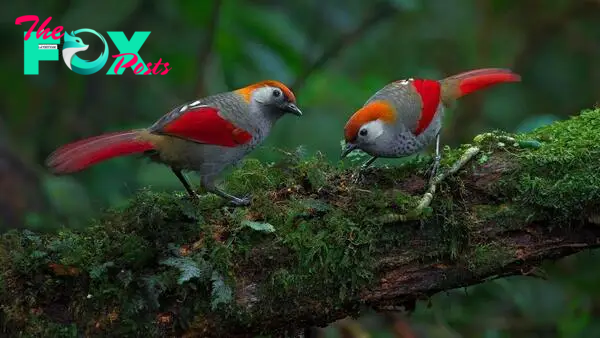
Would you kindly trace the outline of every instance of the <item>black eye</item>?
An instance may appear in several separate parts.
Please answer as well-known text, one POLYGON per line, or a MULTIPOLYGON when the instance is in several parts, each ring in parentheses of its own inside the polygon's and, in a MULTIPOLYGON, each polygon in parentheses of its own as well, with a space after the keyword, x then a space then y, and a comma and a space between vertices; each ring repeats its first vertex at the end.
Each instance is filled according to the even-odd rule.
POLYGON ((365 129, 361 129, 363 130, 360 130, 359 134, 362 136, 366 136, 368 133, 369 132, 365 129))
POLYGON ((277 89, 274 89, 272 95, 275 97, 279 97, 281 95, 281 91, 277 89))

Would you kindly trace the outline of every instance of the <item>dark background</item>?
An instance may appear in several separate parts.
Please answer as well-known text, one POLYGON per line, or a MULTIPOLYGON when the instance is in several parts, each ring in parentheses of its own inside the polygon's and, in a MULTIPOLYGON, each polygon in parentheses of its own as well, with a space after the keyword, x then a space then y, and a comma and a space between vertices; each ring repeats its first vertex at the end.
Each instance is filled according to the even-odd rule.
MULTIPOLYGON (((281 156, 277 149, 290 150, 302 144, 308 153, 323 152, 329 161, 338 161, 344 122, 372 93, 390 81, 411 77, 440 78, 480 67, 509 67, 523 76, 523 83, 499 86, 461 99, 456 108, 447 114, 442 136, 443 143, 452 146, 471 141, 476 134, 495 129, 518 132, 568 117, 596 104, 600 88, 600 0, 435 0, 429 1, 405 0, 370 1, 348 0, 256 0, 187 0, 21 1, 0 4, 0 17, 2 21, 0 125, 0 216, 5 228, 28 226, 40 230, 55 231, 56 223, 40 221, 40 212, 59 216, 60 226, 79 227, 106 207, 122 204, 139 188, 147 185, 158 190, 182 189, 168 169, 133 157, 108 161, 76 175, 53 178, 42 166, 47 155, 63 143, 105 132, 147 126, 177 104, 209 94, 232 90, 263 79, 277 79, 293 87, 305 115, 301 118, 287 117, 280 121, 265 145, 250 156, 273 162, 281 156), (106 75, 113 58, 96 74, 84 76, 70 71, 62 60, 40 62, 40 75, 23 75, 23 33, 30 25, 15 26, 15 18, 29 14, 39 15, 40 23, 52 15, 49 29, 61 25, 69 31, 90 27, 106 37, 111 54, 119 53, 105 31, 124 31, 129 38, 136 31, 152 31, 139 53, 146 63, 161 60, 173 68, 167 75, 135 76, 130 69, 120 76, 106 75)), ((523 277, 504 279, 434 297, 431 309, 420 303, 413 321, 427 328, 432 337, 600 337, 600 325, 596 323, 600 313, 599 260, 590 252, 546 266, 534 275, 548 278, 523 277)), ((90 49, 77 55, 84 59, 94 60, 100 52, 100 42, 90 34, 80 34, 90 49)), ((378 165, 401 162, 387 160, 378 165)))

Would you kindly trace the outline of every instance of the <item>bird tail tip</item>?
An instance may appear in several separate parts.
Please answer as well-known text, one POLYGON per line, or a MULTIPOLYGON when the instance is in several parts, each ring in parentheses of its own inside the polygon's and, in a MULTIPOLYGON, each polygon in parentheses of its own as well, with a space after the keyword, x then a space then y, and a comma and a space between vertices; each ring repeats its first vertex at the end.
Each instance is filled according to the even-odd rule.
POLYGON ((515 82, 521 82, 521 76, 509 69, 505 68, 484 68, 465 72, 449 77, 443 80, 449 87, 453 88, 453 95, 456 99, 469 94, 500 83, 515 82))
POLYGON ((64 145, 56 150, 46 158, 45 164, 49 171, 55 175, 64 175, 80 171, 100 162, 116 157, 138 153, 154 149, 153 143, 139 139, 137 131, 126 131, 122 132, 110 133, 88 138, 64 145))

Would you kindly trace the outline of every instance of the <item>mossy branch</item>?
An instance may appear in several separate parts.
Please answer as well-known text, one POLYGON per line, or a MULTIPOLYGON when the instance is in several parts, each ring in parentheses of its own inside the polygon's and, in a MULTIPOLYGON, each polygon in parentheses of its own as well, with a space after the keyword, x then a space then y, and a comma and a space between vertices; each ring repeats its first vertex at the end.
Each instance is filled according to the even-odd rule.
POLYGON ((183 193, 176 195, 145 190, 136 195, 127 207, 109 212, 84 230, 64 230, 56 234, 38 234, 27 231, 13 231, 3 235, 0 245, 0 332, 10 335, 25 331, 29 336, 141 336, 252 336, 259 333, 283 334, 303 327, 324 325, 339 318, 357 313, 361 305, 384 309, 389 306, 409 303, 440 291, 465 286, 506 275, 527 274, 543 260, 556 258, 599 245, 600 235, 598 204, 600 200, 600 175, 597 168, 600 155, 600 110, 593 110, 522 136, 493 133, 476 137, 474 144, 444 151, 440 175, 433 180, 436 187, 428 192, 424 173, 429 163, 417 159, 394 168, 374 168, 365 173, 359 187, 352 183, 353 169, 331 166, 319 156, 306 159, 300 152, 288 154, 280 163, 268 165, 249 159, 226 180, 227 188, 235 193, 254 192, 253 204, 247 208, 230 208, 218 197, 205 194, 197 204, 185 199, 183 193), (408 221, 397 215, 407 215, 418 207, 408 221))

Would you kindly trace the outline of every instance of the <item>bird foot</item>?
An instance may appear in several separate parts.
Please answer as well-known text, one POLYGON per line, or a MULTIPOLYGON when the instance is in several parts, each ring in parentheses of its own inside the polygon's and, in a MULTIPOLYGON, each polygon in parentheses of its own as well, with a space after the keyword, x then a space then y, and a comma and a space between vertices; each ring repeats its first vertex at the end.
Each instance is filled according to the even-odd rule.
POLYGON ((183 196, 184 201, 185 200, 194 201, 199 201, 200 199, 200 195, 194 192, 193 193, 189 193, 183 196))
POLYGON ((356 185, 363 183, 363 182, 365 178, 365 174, 368 170, 368 169, 364 167, 360 167, 352 176, 352 183, 356 185))
POLYGON ((435 177, 439 169, 441 157, 440 155, 436 155, 433 162, 429 168, 427 169, 425 174, 429 177, 429 183, 431 186, 434 177, 435 177))
POLYGON ((228 193, 225 191, 214 186, 211 186, 210 189, 207 189, 208 191, 213 193, 218 196, 228 201, 230 205, 237 206, 248 206, 251 202, 251 194, 248 194, 242 197, 238 197, 228 193))
POLYGON ((232 196, 234 197, 230 199, 230 203, 235 206, 247 206, 251 204, 252 195, 250 194, 248 194, 242 197, 238 197, 232 196))

